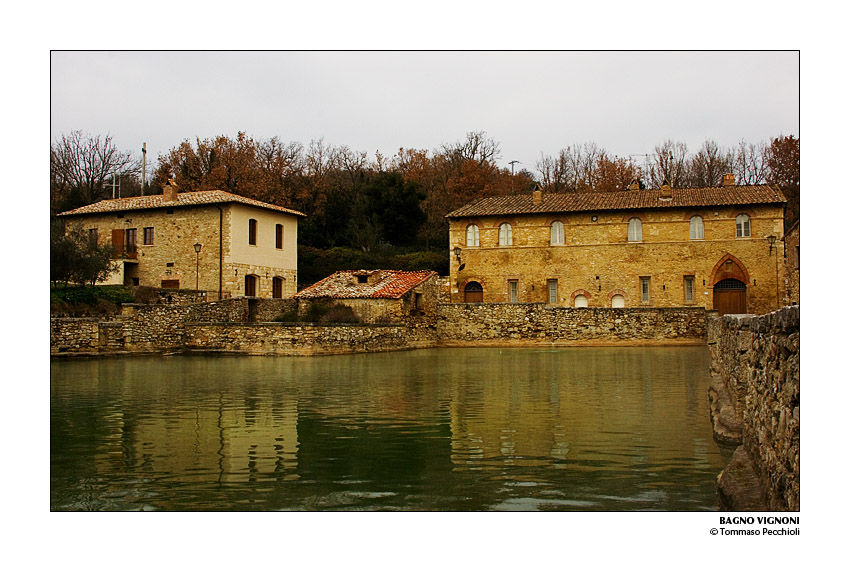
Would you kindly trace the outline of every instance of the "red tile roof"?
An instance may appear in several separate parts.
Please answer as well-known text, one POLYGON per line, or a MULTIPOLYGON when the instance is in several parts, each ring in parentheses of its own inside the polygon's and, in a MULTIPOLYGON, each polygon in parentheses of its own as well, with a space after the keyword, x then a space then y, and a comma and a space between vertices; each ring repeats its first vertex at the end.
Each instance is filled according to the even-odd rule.
POLYGON ((672 188, 672 197, 663 199, 659 189, 609 192, 571 193, 545 193, 540 204, 535 205, 531 194, 487 198, 473 202, 447 214, 448 218, 483 216, 550 213, 638 209, 693 207, 768 204, 781 204, 788 201, 777 188, 765 185, 711 188, 672 188))
POLYGON ((60 213, 59 216, 77 215, 152 209, 173 207, 207 205, 230 203, 240 203, 245 205, 263 208, 298 216, 306 216, 304 213, 219 190, 178 193, 177 201, 165 201, 162 195, 154 195, 105 200, 86 206, 60 213))
POLYGON ((433 271, 419 271, 411 272, 387 270, 349 270, 337 272, 295 294, 293 298, 400 298, 414 288, 437 274, 433 271), (362 284, 358 280, 358 276, 368 276, 368 282, 362 284))

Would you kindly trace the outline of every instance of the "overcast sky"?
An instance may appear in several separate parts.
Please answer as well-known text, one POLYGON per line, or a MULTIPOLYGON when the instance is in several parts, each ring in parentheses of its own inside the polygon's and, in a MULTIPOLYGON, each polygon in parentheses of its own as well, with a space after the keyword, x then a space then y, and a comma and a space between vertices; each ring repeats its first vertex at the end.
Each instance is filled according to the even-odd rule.
POLYGON ((149 160, 187 140, 244 132, 258 140, 276 136, 286 142, 324 138, 329 143, 367 152, 372 160, 376 151, 391 157, 400 147, 430 150, 464 138, 468 131, 483 131, 501 144, 500 166, 507 167, 512 159, 521 162, 516 166, 534 171, 541 154, 554 155, 562 148, 591 141, 619 157, 648 153, 666 138, 685 142, 692 153, 708 138, 728 147, 741 141, 760 142, 782 134, 799 135, 800 56, 796 51, 736 52, 202 52, 51 52, 50 84, 51 140, 77 129, 95 135, 111 135, 119 148, 139 154, 146 141, 149 160))

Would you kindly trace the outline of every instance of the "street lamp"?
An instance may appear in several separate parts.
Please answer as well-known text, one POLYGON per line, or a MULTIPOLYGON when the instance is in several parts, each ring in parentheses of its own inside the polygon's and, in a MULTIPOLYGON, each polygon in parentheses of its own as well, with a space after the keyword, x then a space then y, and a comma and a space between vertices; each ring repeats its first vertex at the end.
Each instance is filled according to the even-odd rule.
POLYGON ((770 246, 769 251, 769 255, 772 255, 772 251, 774 247, 775 241, 776 243, 777 237, 774 235, 773 235, 766 236, 770 246))
POLYGON ((196 253, 196 293, 199 289, 199 254, 202 247, 202 243, 195 243, 193 246, 196 253))

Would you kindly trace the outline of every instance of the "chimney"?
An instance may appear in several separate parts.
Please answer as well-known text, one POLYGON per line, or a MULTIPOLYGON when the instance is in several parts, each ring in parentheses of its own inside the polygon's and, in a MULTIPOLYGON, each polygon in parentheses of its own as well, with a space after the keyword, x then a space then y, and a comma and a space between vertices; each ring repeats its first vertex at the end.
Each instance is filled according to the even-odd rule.
POLYGON ((169 178, 166 185, 163 188, 163 202, 176 202, 178 194, 178 187, 176 183, 173 179, 169 178))
POLYGON ((541 189, 540 186, 538 186, 534 188, 533 195, 533 204, 535 205, 539 205, 543 202, 542 201, 543 194, 541 189))
POLYGON ((660 187, 660 199, 672 199, 672 188, 670 184, 665 180, 663 184, 660 187))
POLYGON ((723 184, 722 182, 723 187, 727 187, 734 186, 736 185, 735 180, 735 176, 731 173, 726 173, 728 174, 724 174, 723 179, 723 184))
POLYGON ((629 192, 630 191, 638 191, 640 188, 640 184, 638 180, 634 179, 628 187, 629 192))

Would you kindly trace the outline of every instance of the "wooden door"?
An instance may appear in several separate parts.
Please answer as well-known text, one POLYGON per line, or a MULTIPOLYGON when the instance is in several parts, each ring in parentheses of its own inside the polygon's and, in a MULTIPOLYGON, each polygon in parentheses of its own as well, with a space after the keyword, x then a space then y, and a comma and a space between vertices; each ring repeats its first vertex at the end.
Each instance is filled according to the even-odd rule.
POLYGON ((464 290, 464 302, 469 303, 474 303, 483 302, 483 287, 478 283, 473 281, 466 284, 464 290))
POLYGON ((713 294, 713 306, 721 315, 728 314, 747 314, 746 285, 741 281, 734 279, 725 279, 715 284, 713 294))

